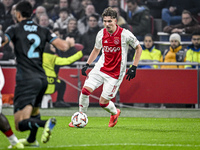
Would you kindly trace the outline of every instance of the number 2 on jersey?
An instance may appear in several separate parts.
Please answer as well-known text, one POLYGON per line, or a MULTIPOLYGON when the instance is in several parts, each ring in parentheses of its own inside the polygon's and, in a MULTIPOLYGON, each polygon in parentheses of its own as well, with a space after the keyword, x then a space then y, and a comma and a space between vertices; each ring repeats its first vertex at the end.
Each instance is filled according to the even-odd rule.
POLYGON ((28 51, 28 58, 39 58, 39 52, 35 52, 35 49, 40 45, 41 41, 40 37, 38 35, 34 34, 29 34, 27 37, 29 41, 34 40, 34 43, 32 43, 29 50, 28 51))

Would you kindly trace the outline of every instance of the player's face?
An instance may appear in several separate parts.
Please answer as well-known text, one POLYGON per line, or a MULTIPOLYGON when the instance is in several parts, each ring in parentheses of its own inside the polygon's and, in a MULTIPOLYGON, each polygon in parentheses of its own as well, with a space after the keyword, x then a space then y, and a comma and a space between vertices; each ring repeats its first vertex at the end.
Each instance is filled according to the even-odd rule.
POLYGON ((110 17, 112 16, 104 16, 103 21, 104 26, 109 33, 111 34, 115 32, 117 28, 116 24, 117 20, 113 18, 110 17))
POLYGON ((171 40, 170 43, 171 47, 174 49, 178 47, 179 45, 179 41, 175 40, 171 40))
POLYGON ((15 11, 14 13, 18 23, 19 22, 21 21, 21 13, 19 11, 15 11))
POLYGON ((199 48, 200 46, 200 35, 193 35, 192 38, 192 42, 195 48, 199 48))
POLYGON ((144 40, 144 44, 146 48, 151 48, 153 45, 153 41, 151 37, 150 36, 146 36, 144 40))

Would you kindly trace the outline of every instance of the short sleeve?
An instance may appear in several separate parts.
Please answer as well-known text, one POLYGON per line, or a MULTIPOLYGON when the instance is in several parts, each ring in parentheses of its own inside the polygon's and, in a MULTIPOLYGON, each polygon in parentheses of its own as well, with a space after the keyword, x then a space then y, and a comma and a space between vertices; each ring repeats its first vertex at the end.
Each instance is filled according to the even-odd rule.
POLYGON ((96 37, 95 46, 95 48, 100 49, 102 48, 102 41, 103 33, 103 29, 99 31, 96 37))
POLYGON ((10 28, 9 26, 5 32, 5 35, 8 37, 9 41, 10 42, 13 38, 15 34, 15 31, 14 26, 10 26, 10 28))
POLYGON ((49 29, 46 29, 47 31, 46 30, 47 34, 47 41, 50 43, 52 43, 57 37, 55 33, 51 33, 49 29))
POLYGON ((127 38, 127 43, 133 47, 134 48, 138 47, 136 46, 139 45, 139 41, 137 39, 133 34, 134 33, 132 33, 128 30, 124 29, 125 31, 125 35, 127 38))

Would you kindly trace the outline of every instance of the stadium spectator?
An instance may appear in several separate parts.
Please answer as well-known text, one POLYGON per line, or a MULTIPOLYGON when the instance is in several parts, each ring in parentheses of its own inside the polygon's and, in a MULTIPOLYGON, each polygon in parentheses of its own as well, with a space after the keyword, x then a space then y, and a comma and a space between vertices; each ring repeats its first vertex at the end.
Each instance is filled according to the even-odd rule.
POLYGON ((66 103, 64 100, 64 96, 66 89, 66 84, 64 80, 60 79, 58 79, 59 68, 62 66, 64 66, 69 65, 78 60, 83 56, 82 51, 79 51, 75 54, 67 58, 63 57, 60 57, 56 55, 56 49, 53 45, 47 44, 46 45, 45 50, 43 54, 43 67, 47 76, 48 85, 45 94, 52 94, 56 92, 57 90, 57 99, 55 103, 52 105, 55 107, 70 107, 70 104, 66 103))
MULTIPOLYGON (((90 15, 92 16, 89 16, 88 20, 88 24, 89 28, 87 32, 83 34, 82 39, 81 45, 82 43, 84 47, 83 52, 84 55, 82 60, 85 61, 87 60, 93 48, 95 43, 95 39, 97 34, 101 28, 98 25, 99 16, 94 14, 90 15)), ((95 63, 97 61, 101 54, 101 52, 98 57, 95 59, 95 63)))
MULTIPOLYGON (((102 108, 111 114, 109 123, 108 127, 114 127, 117 123, 117 121, 121 111, 115 107, 115 104, 110 99, 114 98, 122 81, 125 74, 126 68, 127 53, 129 44, 136 49, 136 57, 131 68, 130 67, 126 74, 127 75, 126 79, 130 80, 134 78, 136 74, 136 70, 142 50, 138 40, 136 38, 129 30, 124 29, 120 27, 116 24, 117 12, 110 7, 106 8, 102 14, 103 18, 103 22, 105 27, 99 31, 96 37, 95 45, 87 61, 86 65, 83 66, 82 70, 82 74, 87 77, 83 86, 79 99, 79 111, 86 113, 89 105, 89 97, 92 92, 100 86, 103 85, 103 90, 99 100, 99 103, 102 108), (96 59, 96 58, 102 49, 102 54, 95 66, 89 73, 87 76, 86 71, 91 63, 96 59)), ((74 127, 71 121, 68 127, 74 127)))
MULTIPOLYGON (((152 35, 148 33, 148 34, 145 35, 144 40, 144 45, 142 47, 143 50, 140 58, 140 62, 148 62, 153 63, 151 62, 156 62, 156 63, 160 61, 161 57, 161 51, 155 48, 154 41, 153 42, 153 37, 152 35)), ((140 65, 142 66, 138 66, 138 68, 158 68, 158 66, 156 65, 140 65)), ((134 61, 135 57, 135 55, 133 58, 134 61)))
MULTIPOLYGON (((200 56, 200 32, 194 32, 192 35, 192 40, 191 38, 192 43, 193 44, 189 45, 187 49, 188 49, 186 53, 186 62, 193 62, 200 63, 200 58, 199 60, 200 56)), ((197 66, 188 65, 183 66, 186 68, 194 68, 197 66)))
MULTIPOLYGON (((76 18, 70 18, 68 24, 67 28, 64 33, 63 38, 63 39, 67 39, 65 38, 69 37, 74 39, 76 44, 78 43, 79 45, 81 41, 81 35, 78 30, 77 27, 77 22, 76 18)), ((67 51, 65 52, 61 51, 60 54, 61 57, 66 57, 66 58, 71 56, 75 54, 77 51, 78 50, 74 47, 72 47, 67 51)))
POLYGON ((172 25, 164 27, 163 31, 169 33, 182 33, 191 34, 196 31, 200 31, 200 24, 198 22, 192 15, 189 11, 185 10, 182 13, 182 23, 174 25, 172 25))
POLYGON ((5 8, 3 3, 1 1, 0 3, 0 31, 3 30, 3 26, 5 22, 5 8))
POLYGON ((93 5, 94 5, 95 9, 98 14, 102 14, 103 13, 104 9, 108 7, 108 0, 102 0, 104 1, 100 0, 91 0, 93 5))
MULTIPOLYGON (((35 15, 32 19, 35 23, 39 24, 39 19, 42 14, 47 14, 45 7, 41 6, 39 6, 36 8, 36 11, 35 15)), ((51 20, 49 20, 49 21, 52 26, 54 22, 51 20)))
POLYGON ((78 30, 77 26, 77 22, 76 18, 70 18, 68 22, 67 28, 63 33, 64 35, 63 36, 64 40, 67 36, 68 37, 74 38, 75 42, 76 43, 80 43, 81 41, 81 35, 79 31, 78 30))
POLYGON ((59 0, 59 1, 58 5, 54 5, 54 7, 50 10, 48 12, 49 17, 55 22, 58 18, 59 20, 59 14, 61 9, 64 8, 68 9, 70 15, 68 16, 72 16, 71 15, 73 16, 69 5, 69 1, 67 0, 59 0))
POLYGON ((138 6, 137 1, 135 0, 127 0, 127 9, 128 7, 127 16, 127 22, 132 28, 131 30, 135 36, 136 36, 139 41, 143 41, 144 37, 144 36, 146 33, 150 33, 151 27, 150 22, 149 9, 147 7, 143 6, 138 6))
POLYGON ((51 18, 52 16, 52 14, 51 14, 54 10, 54 8, 57 8, 59 4, 59 1, 57 0, 44 0, 43 4, 42 2, 42 7, 43 5, 46 9, 47 13, 48 14, 50 18, 55 22, 57 20, 55 20, 52 18, 51 18))
POLYGON ((64 31, 65 30, 67 29, 68 22, 70 18, 73 18, 73 15, 70 14, 68 9, 66 8, 62 8, 61 10, 60 8, 59 16, 59 20, 58 18, 54 24, 54 28, 59 28, 64 31))
POLYGON ((121 16, 119 6, 112 6, 112 7, 117 13, 117 23, 120 27, 130 30, 130 28, 126 20, 124 20, 126 19, 121 16))
POLYGON ((181 23, 181 17, 183 10, 187 10, 191 12, 192 15, 197 15, 200 11, 200 1, 198 0, 168 0, 166 6, 166 8, 163 8, 162 11, 162 20, 163 20, 169 25, 173 25, 181 23))
POLYGON ((11 12, 12 5, 14 4, 14 0, 2 0, 2 4, 3 3, 5 8, 5 12, 6 18, 11 18, 12 17, 11 12))
POLYGON ((121 16, 126 20, 127 19, 127 15, 126 11, 121 8, 120 5, 120 1, 118 0, 108 0, 108 6, 113 8, 115 6, 116 7, 117 6, 119 10, 118 11, 121 16))
POLYGON ((15 47, 15 51, 17 64, 16 83, 15 89, 14 104, 14 110, 15 124, 16 130, 21 132, 26 131, 31 131, 27 139, 21 139, 20 141, 26 146, 40 146, 36 139, 36 135, 39 127, 44 127, 43 133, 41 137, 41 142, 44 143, 48 142, 51 134, 51 130, 52 130, 56 123, 56 118, 51 118, 48 120, 41 120, 40 115, 39 107, 43 96, 48 84, 45 73, 42 67, 42 56, 46 42, 48 42, 52 44, 58 48, 63 51, 68 50, 73 42, 73 39, 69 38, 65 40, 55 37, 47 28, 43 28, 34 23, 31 19, 32 11, 32 7, 30 3, 26 1, 22 1, 17 4, 15 13, 17 20, 19 24, 8 27, 5 33, 5 39, 2 46, 11 41, 12 41, 15 47))
POLYGON ((5 136, 6 136, 9 141, 11 145, 7 148, 19 149, 23 149, 24 147, 24 146, 21 142, 20 143, 18 139, 13 132, 8 120, 2 112, 2 97, 1 92, 3 88, 5 81, 4 76, 0 65, 0 82, 1 80, 0 85, 0 129, 5 136))
POLYGON ((146 6, 150 9, 150 13, 154 18, 161 19, 161 13, 163 8, 165 7, 166 3, 167 0, 146 0, 145 3, 146 6))
MULTIPOLYGON (((76 10, 75 16, 77 20, 78 20, 85 16, 85 12, 87 5, 92 5, 92 4, 91 0, 80 0, 80 7, 79 7, 77 12, 76 10)), ((76 1, 77 1, 79 0, 75 0, 75 3, 74 6, 77 2, 76 1)), ((73 5, 73 0, 72 3, 73 5)))
POLYGON ((89 28, 88 23, 88 17, 93 14, 99 15, 98 25, 101 27, 103 26, 102 19, 99 14, 96 13, 95 10, 94 6, 92 4, 88 4, 90 5, 87 5, 85 11, 85 15, 81 18, 78 20, 78 28, 79 32, 83 35, 89 28))
POLYGON ((4 6, 5 13, 3 14, 5 15, 4 18, 4 22, 2 30, 5 31, 7 28, 9 26, 13 24, 14 24, 12 17, 11 11, 12 9, 12 5, 14 4, 14 0, 2 0, 2 2, 4 6))
POLYGON ((41 14, 39 18, 39 24, 40 26, 49 28, 51 31, 53 29, 53 25, 50 23, 50 20, 47 14, 45 13, 43 14, 41 14))
MULTIPOLYGON (((163 56, 161 58, 161 62, 173 62, 171 63, 178 62, 185 62, 185 60, 186 50, 182 48, 181 42, 181 38, 179 34, 178 33, 175 33, 171 34, 169 39, 170 43, 170 47, 164 51, 163 56)), ((173 69, 180 68, 184 68, 184 66, 180 65, 163 65, 160 67, 164 69, 168 68, 173 69)))
POLYGON ((31 3, 29 4, 31 4, 33 8, 33 12, 32 16, 34 16, 36 11, 37 5, 36 0, 28 0, 27 1, 31 3))

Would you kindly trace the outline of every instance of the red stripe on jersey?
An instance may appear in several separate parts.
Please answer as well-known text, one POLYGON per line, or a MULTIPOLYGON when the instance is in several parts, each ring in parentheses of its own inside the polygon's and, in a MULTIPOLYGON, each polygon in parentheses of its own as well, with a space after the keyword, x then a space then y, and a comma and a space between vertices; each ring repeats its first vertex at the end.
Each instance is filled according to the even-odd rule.
POLYGON ((121 37, 121 34, 123 30, 123 28, 122 28, 117 25, 117 30, 112 34, 108 33, 106 29, 103 30, 103 36, 102 41, 104 56, 104 62, 103 67, 101 67, 100 71, 101 71, 112 77, 116 79, 118 79, 120 73, 120 69, 122 57, 121 37))

